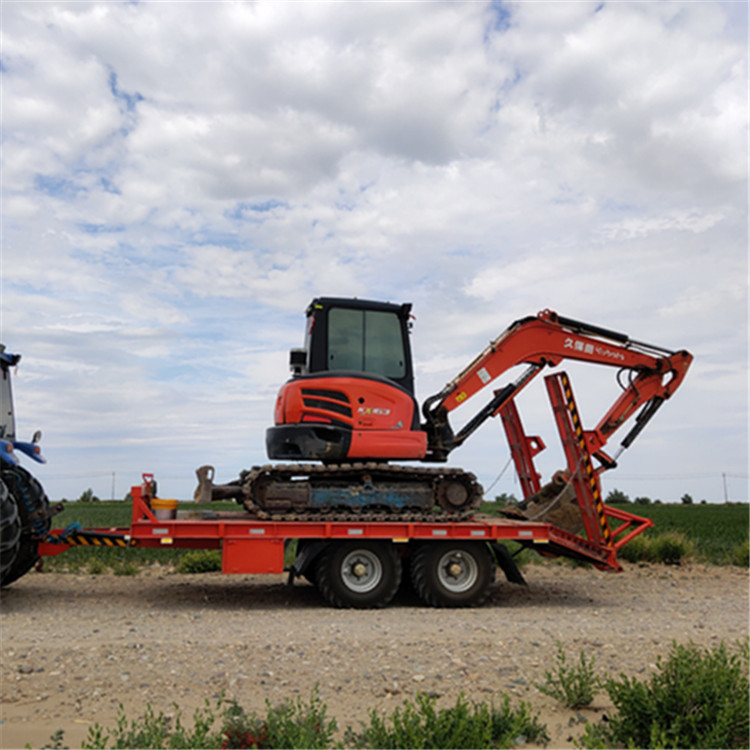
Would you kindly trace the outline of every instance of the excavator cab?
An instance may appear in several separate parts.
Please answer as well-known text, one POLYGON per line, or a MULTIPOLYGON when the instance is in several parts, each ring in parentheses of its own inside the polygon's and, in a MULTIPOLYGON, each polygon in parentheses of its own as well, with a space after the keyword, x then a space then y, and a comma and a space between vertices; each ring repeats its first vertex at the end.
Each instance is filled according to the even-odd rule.
POLYGON ((292 378, 279 390, 274 413, 275 425, 266 431, 268 458, 284 460, 320 460, 331 463, 353 460, 420 459, 426 454, 426 436, 419 426, 419 408, 414 396, 414 375, 409 337, 411 305, 342 298, 321 297, 314 299, 308 307, 305 346, 290 351, 292 378))

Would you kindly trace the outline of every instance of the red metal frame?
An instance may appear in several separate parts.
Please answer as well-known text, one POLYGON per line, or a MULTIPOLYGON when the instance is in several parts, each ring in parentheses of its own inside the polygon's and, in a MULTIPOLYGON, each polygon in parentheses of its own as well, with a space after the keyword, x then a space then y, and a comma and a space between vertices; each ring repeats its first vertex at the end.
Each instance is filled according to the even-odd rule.
POLYGON ((541 490, 541 475, 535 470, 533 458, 547 447, 539 436, 526 436, 514 400, 510 400, 500 409, 500 415, 522 489, 525 499, 541 490))
MULTIPOLYGON (((592 433, 583 430, 568 375, 562 371, 546 377, 545 381, 566 457, 568 473, 573 484, 584 524, 586 536, 576 535, 554 526, 550 526, 549 546, 540 553, 548 555, 563 555, 588 560, 601 569, 622 570, 615 552, 653 524, 652 520, 604 505, 598 476, 605 467, 595 471, 589 450, 592 433), (622 522, 614 530, 610 529, 608 518, 622 522)), ((545 447, 540 438, 526 436, 514 401, 509 401, 499 410, 511 449, 511 453, 526 498, 538 492, 539 476, 534 467, 533 458, 545 447)))

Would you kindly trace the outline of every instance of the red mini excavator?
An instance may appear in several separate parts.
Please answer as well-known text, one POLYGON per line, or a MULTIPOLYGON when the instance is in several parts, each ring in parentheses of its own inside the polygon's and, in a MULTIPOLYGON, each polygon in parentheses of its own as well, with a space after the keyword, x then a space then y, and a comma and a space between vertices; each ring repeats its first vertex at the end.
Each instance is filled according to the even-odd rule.
MULTIPOLYGON (((465 442, 491 416, 502 416, 510 439, 509 425, 518 424, 513 399, 546 367, 555 367, 566 359, 616 368, 622 392, 593 430, 579 432, 586 451, 600 463, 597 473, 614 467, 620 452, 629 446, 660 407, 680 385, 693 358, 687 351, 673 351, 632 340, 626 335, 560 316, 550 310, 514 322, 438 393, 426 399, 420 410, 414 395, 414 375, 410 344, 411 305, 321 296, 308 305, 305 347, 290 350, 291 379, 280 388, 275 408, 275 425, 266 432, 268 458, 289 462, 252 468, 228 485, 212 486, 205 476, 196 496, 219 498, 234 497, 251 511, 290 514, 324 512, 365 513, 377 518, 397 514, 449 513, 454 517, 470 516, 482 500, 482 488, 471 473, 444 465, 451 451, 465 442), (493 392, 491 399, 460 429, 454 432, 448 417, 452 411, 517 364, 526 366, 518 377, 493 392), (635 418, 614 459, 604 451, 609 438, 631 417, 635 418), (419 461, 423 464, 401 465, 392 461, 419 461)), ((533 480, 529 487, 540 490, 533 480)))

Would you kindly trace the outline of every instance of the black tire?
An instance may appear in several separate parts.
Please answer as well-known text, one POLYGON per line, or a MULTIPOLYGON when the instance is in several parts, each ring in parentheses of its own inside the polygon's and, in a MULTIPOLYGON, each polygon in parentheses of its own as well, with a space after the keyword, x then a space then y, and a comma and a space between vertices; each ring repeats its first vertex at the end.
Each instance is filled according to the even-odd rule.
POLYGON ((6 579, 17 558, 20 546, 21 532, 21 523, 15 500, 4 483, 0 480, 0 586, 6 585, 6 579))
POLYGON ((401 565, 394 546, 391 542, 354 542, 332 543, 320 556, 316 571, 316 585, 323 598, 333 606, 341 608, 382 608, 390 602, 398 589, 401 579, 401 565))
POLYGON ((301 575, 306 580, 313 586, 317 586, 317 572, 318 560, 313 560, 306 569, 301 575))
POLYGON ((38 541, 48 533, 51 525, 49 509, 49 501, 41 485, 27 470, 20 466, 16 466, 2 469, 0 476, 15 500, 21 525, 21 531, 18 553, 14 561, 2 578, 2 585, 8 585, 28 572, 38 561, 38 541))
POLYGON ((457 542, 430 542, 422 544, 413 555, 411 566, 412 585, 419 596, 428 605, 439 607, 468 607, 477 606, 484 602, 488 595, 490 586, 494 579, 495 565, 491 554, 485 542, 457 542))

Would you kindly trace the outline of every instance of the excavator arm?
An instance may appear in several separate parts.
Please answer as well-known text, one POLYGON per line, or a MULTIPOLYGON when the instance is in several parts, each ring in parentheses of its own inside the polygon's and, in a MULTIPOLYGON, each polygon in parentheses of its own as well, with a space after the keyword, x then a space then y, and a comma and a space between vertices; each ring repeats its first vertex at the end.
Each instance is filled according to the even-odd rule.
POLYGON ((560 316, 546 309, 535 316, 516 321, 498 336, 461 372, 438 393, 428 398, 421 407, 425 421, 422 426, 428 437, 427 461, 445 461, 451 451, 465 442, 482 423, 494 416, 547 366, 555 367, 566 359, 618 368, 622 392, 595 428, 587 433, 588 450, 604 463, 615 463, 602 451, 608 439, 620 426, 640 409, 634 425, 621 443, 620 452, 630 445, 665 400, 671 396, 683 380, 692 360, 692 355, 686 351, 674 351, 632 340, 626 335, 560 316), (512 367, 525 364, 526 368, 515 380, 494 392, 493 398, 456 433, 450 426, 449 413, 468 400, 512 367), (628 375, 627 384, 621 383, 622 374, 628 375))

